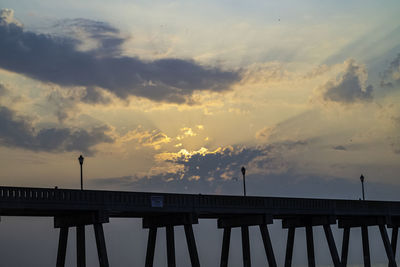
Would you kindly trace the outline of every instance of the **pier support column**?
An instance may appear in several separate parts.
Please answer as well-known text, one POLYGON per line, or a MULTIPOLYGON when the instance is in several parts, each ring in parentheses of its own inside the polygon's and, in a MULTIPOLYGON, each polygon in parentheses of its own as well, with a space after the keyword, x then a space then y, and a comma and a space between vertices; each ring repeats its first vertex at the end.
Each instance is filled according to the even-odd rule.
POLYGON ((282 220, 282 228, 289 228, 288 234, 286 250, 285 263, 285 267, 290 267, 292 264, 293 247, 294 243, 295 230, 296 228, 305 227, 306 233, 307 252, 308 260, 308 266, 315 267, 315 256, 313 234, 313 226, 323 226, 327 240, 332 259, 335 267, 341 266, 337 250, 330 226, 332 224, 336 224, 336 217, 332 216, 318 216, 304 215, 306 216, 287 217, 282 220))
POLYGON ((357 227, 361 227, 362 238, 363 254, 364 262, 364 266, 369 267, 371 266, 370 252, 368 234, 368 226, 378 226, 380 230, 381 235, 389 262, 389 267, 396 266, 395 258, 393 250, 393 240, 391 245, 390 243, 385 226, 387 223, 389 227, 396 227, 400 221, 395 218, 388 217, 384 216, 344 216, 339 219, 339 228, 344 228, 343 243, 347 238, 347 245, 343 246, 342 255, 342 262, 344 267, 347 260, 348 243, 350 228, 357 227))
POLYGON ((77 267, 85 267, 86 265, 86 258, 85 253, 86 255, 85 248, 85 226, 77 226, 76 229, 76 238, 77 258, 77 267))
POLYGON ((99 211, 97 212, 92 212, 70 213, 54 217, 54 228, 60 228, 60 232, 58 249, 56 267, 64 267, 65 263, 68 235, 68 231, 70 227, 76 227, 76 244, 77 258, 76 262, 78 267, 86 267, 86 253, 85 249, 86 245, 85 234, 85 225, 93 225, 95 234, 98 253, 100 267, 109 267, 107 254, 106 250, 104 234, 102 226, 103 223, 109 223, 109 216, 103 211, 99 211))
POLYGON ((194 214, 175 214, 171 215, 148 216, 143 218, 143 228, 149 229, 149 233, 146 257, 145 267, 151 267, 153 266, 157 229, 160 227, 165 227, 166 229, 167 257, 168 267, 176 267, 175 249, 174 230, 174 226, 178 226, 180 225, 184 226, 187 244, 191 262, 192 267, 200 267, 199 259, 194 236, 192 225, 198 223, 198 217, 194 214))
POLYGON ((268 224, 272 224, 272 216, 265 214, 249 214, 251 215, 235 216, 224 217, 218 219, 218 228, 224 228, 223 238, 223 242, 222 246, 220 267, 228 267, 228 261, 230 241, 231 229, 240 227, 241 229, 242 242, 243 262, 243 267, 251 267, 250 243, 249 238, 249 226, 259 226, 269 266, 272 267, 276 267, 276 263, 270 238, 267 226, 268 224))
POLYGON ((391 245, 394 256, 396 255, 397 242, 398 238, 398 232, 399 228, 398 226, 394 226, 392 229, 391 245))
POLYGON ((68 237, 69 227, 63 227, 61 228, 60 229, 59 240, 57 258, 56 267, 64 267, 65 265, 66 254, 67 244, 68 237))
POLYGON ((231 231, 231 227, 225 227, 224 230, 223 235, 223 239, 221 255, 220 267, 228 267, 228 260, 230 243, 231 231))
POLYGON ((250 249, 249 234, 249 227, 247 226, 241 226, 242 243, 243 261, 243 266, 246 267, 251 267, 250 249))
POLYGON ((149 229, 148 240, 146 255, 145 267, 153 267, 155 249, 157 232, 157 228, 155 227, 149 229))
POLYGON ((168 267, 176 267, 175 250, 174 231, 174 226, 166 226, 166 234, 167 252, 167 257, 168 267))
POLYGON ((341 261, 342 267, 346 267, 347 266, 347 262, 349 246, 350 231, 350 227, 345 227, 343 230, 342 250, 341 257, 341 261))
POLYGON ((98 223, 97 223, 93 225, 94 227, 95 236, 97 249, 100 267, 109 267, 109 265, 107 253, 105 240, 103 228, 102 224, 98 223))
POLYGON ((297 228, 293 227, 289 227, 288 230, 287 243, 286 247, 285 264, 284 266, 287 267, 291 267, 292 263, 293 249, 294 245, 295 229, 297 228))
POLYGON ((308 262, 308 266, 311 267, 315 267, 315 256, 314 249, 313 232, 312 225, 307 225, 306 228, 306 234, 307 248, 308 262))
POLYGON ((267 257, 268 263, 270 267, 277 267, 277 266, 273 250, 272 244, 267 226, 263 226, 261 225, 259 226, 263 241, 265 250, 267 257))
POLYGON ((188 225, 184 225, 185 234, 190 257, 191 263, 193 267, 200 267, 199 259, 196 245, 193 230, 193 228, 191 224, 186 224, 188 225))
POLYGON ((367 267, 371 267, 370 256, 369 242, 368 233, 368 226, 361 226, 362 236, 363 255, 364 259, 364 266, 367 267))
MULTIPOLYGON (((392 228, 391 241, 390 243, 393 254, 393 257, 395 260, 396 256, 396 252, 398 237, 398 233, 400 225, 400 216, 392 216, 391 215, 390 220, 387 224, 388 228, 392 228)), ((389 262, 388 266, 391 267, 391 263, 392 265, 394 264, 389 261, 389 262)))
POLYGON ((389 267, 397 267, 397 263, 396 265, 394 254, 390 243, 385 225, 381 224, 380 223, 379 228, 384 245, 388 259, 389 263, 389 267))
POLYGON ((330 225, 323 225, 324 230, 325 234, 328 244, 331 256, 333 262, 335 267, 341 267, 341 265, 338 253, 330 225))

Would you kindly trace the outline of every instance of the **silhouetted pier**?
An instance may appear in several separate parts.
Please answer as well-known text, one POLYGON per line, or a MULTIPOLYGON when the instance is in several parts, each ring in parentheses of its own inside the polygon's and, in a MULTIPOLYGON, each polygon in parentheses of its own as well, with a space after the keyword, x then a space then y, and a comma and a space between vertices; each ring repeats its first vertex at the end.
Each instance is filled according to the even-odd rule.
POLYGON ((320 199, 265 197, 180 194, 83 190, 13 187, 0 187, 0 216, 35 216, 54 217, 54 226, 60 229, 58 252, 56 267, 64 267, 65 261, 69 227, 77 227, 77 267, 85 267, 85 225, 93 225, 95 234, 100 267, 109 266, 103 228, 103 223, 108 223, 110 217, 129 218, 143 218, 143 228, 149 229, 145 267, 153 266, 154 253, 158 227, 166 227, 167 255, 168 267, 175 266, 174 226, 183 225, 185 232, 192 267, 200 266, 192 225, 197 224, 199 219, 217 219, 217 227, 223 230, 223 237, 220 266, 228 266, 231 228, 241 227, 243 256, 243 266, 251 267, 250 255, 249 226, 259 226, 269 266, 277 266, 272 244, 269 236, 268 225, 275 219, 282 220, 282 227, 288 230, 285 260, 285 267, 291 266, 296 228, 305 227, 308 259, 309 266, 315 266, 313 226, 323 226, 333 263, 335 267, 347 265, 348 248, 351 228, 360 227, 362 234, 362 243, 365 266, 371 266, 368 233, 368 226, 378 226, 380 231, 390 267, 397 266, 395 256, 400 218, 400 202, 320 199), (330 226, 337 223, 343 230, 342 249, 339 254, 330 226), (390 241, 386 227, 393 228, 390 241))

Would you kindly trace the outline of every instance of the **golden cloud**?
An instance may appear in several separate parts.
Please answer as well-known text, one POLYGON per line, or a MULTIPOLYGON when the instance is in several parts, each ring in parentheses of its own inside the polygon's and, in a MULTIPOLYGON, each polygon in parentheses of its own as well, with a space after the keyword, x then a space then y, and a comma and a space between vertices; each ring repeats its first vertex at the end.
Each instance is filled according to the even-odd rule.
POLYGON ((155 155, 155 159, 158 161, 173 161, 182 160, 186 161, 190 159, 192 156, 197 155, 205 156, 209 154, 216 154, 221 152, 227 149, 233 149, 232 147, 228 147, 224 148, 220 147, 216 149, 213 151, 211 151, 204 147, 201 147, 199 150, 189 151, 185 149, 182 149, 175 153, 173 152, 166 152, 155 155))
POLYGON ((144 130, 139 126, 138 128, 134 130, 129 132, 120 138, 121 143, 122 142, 127 142, 136 141, 140 144, 144 146, 152 147, 156 150, 159 150, 163 144, 167 144, 167 143, 171 142, 171 138, 170 138, 159 130, 157 129, 150 131, 144 130))

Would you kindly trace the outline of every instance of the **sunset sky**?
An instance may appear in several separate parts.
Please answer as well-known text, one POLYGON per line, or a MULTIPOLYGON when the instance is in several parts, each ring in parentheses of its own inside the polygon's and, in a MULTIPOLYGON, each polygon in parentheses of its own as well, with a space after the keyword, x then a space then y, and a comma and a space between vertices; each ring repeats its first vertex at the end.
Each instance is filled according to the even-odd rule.
POLYGON ((248 195, 319 197, 357 199, 361 197, 359 178, 362 172, 366 178, 366 193, 369 198, 400 200, 400 38, 399 1, 207 1, 98 1, 1 0, 0 20, 0 185, 17 186, 80 188, 78 157, 81 153, 85 157, 84 168, 85 188, 137 191, 153 191, 242 195, 240 166, 247 166, 248 195))

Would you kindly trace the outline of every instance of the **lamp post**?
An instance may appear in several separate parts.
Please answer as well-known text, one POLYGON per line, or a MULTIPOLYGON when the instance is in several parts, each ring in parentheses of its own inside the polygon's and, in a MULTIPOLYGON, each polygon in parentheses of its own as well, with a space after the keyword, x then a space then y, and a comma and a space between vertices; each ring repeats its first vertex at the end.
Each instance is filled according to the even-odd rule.
POLYGON ((363 200, 365 200, 364 185, 364 176, 361 174, 360 178, 362 186, 362 194, 363 200))
POLYGON ((82 169, 84 158, 81 154, 78 159, 79 160, 80 168, 80 176, 81 186, 81 190, 83 190, 83 171, 82 169))
POLYGON ((243 184, 244 196, 246 196, 246 187, 245 178, 245 174, 246 170, 244 166, 242 166, 241 170, 243 177, 243 184))

